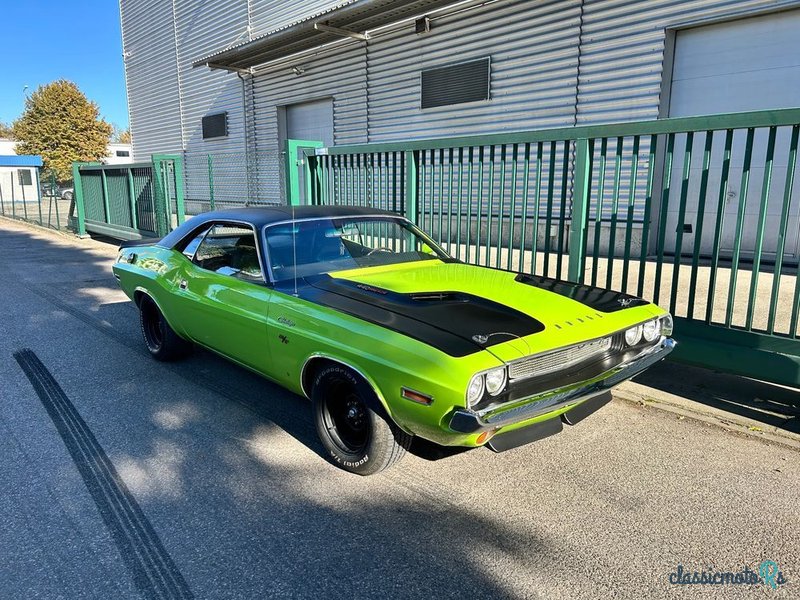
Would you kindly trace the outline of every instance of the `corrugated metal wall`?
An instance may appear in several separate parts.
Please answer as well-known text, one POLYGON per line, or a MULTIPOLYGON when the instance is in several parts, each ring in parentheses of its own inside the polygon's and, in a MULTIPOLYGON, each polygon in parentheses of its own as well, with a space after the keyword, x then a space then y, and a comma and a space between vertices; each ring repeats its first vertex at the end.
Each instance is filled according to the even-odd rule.
MULTIPOLYGON (((665 112, 661 81, 670 28, 800 4, 797 0, 650 0, 641 3, 624 0, 499 0, 469 4, 433 15, 432 31, 417 36, 411 23, 379 32, 368 42, 348 42, 278 66, 263 66, 246 85, 249 160, 253 165, 248 192, 271 198, 280 191, 280 106, 327 97, 334 98, 334 143, 341 144, 422 138, 656 118, 665 112), (490 101, 421 110, 419 85, 421 69, 486 56, 492 57, 490 101), (301 64, 304 73, 297 77, 290 68, 301 64)), ((187 151, 187 157, 226 152, 244 154, 245 125, 240 80, 233 74, 190 66, 194 59, 347 2, 340 0, 288 3, 275 0, 238 0, 218 3, 199 0, 121 0, 126 66, 135 156, 142 159, 153 152, 187 151), (203 141, 199 132, 202 115, 227 109, 231 134, 225 140, 203 141)))
POLYGON ((186 153, 187 201, 210 201, 211 193, 208 177, 207 155, 212 153, 217 160, 216 196, 241 203, 248 198, 247 180, 243 177, 227 178, 222 175, 234 165, 241 171, 245 169, 245 129, 241 79, 234 73, 206 68, 193 68, 192 63, 213 48, 224 47, 236 40, 243 41, 247 40, 247 2, 209 2, 205 0, 181 0, 175 2, 175 11, 182 112, 183 149, 186 153), (202 139, 202 116, 227 111, 228 137, 202 139))
POLYGON ((260 160, 257 178, 259 188, 270 197, 274 194, 276 201, 280 199, 282 162, 276 160, 270 162, 269 157, 281 152, 280 119, 284 116, 280 113, 286 105, 329 97, 333 99, 334 115, 334 140, 337 145, 367 142, 366 119, 366 55, 361 41, 338 48, 319 57, 300 60, 274 68, 257 72, 253 80, 253 105, 255 141, 254 153, 260 160), (293 72, 292 66, 302 66, 303 74, 297 75, 293 72))
POLYGON ((159 0, 121 0, 120 9, 123 32, 123 47, 131 129, 133 138, 133 158, 146 159, 151 153, 172 152, 181 149, 180 121, 181 117, 178 88, 177 49, 174 34, 172 12, 172 3, 159 0))
POLYGON ((547 1, 506 1, 493 3, 433 20, 431 33, 419 35, 414 33, 412 25, 390 35, 376 38, 368 44, 369 128, 370 142, 415 138, 437 137, 571 125, 574 119, 577 78, 580 4, 578 0, 551 0, 547 1), (422 110, 420 106, 420 69, 491 56, 491 100, 422 110))
POLYGON ((631 2, 627 0, 585 0, 583 9, 579 96, 577 121, 578 125, 652 119, 659 117, 663 65, 668 29, 701 22, 748 15, 758 11, 799 4, 793 0, 649 0, 645 2, 631 2))

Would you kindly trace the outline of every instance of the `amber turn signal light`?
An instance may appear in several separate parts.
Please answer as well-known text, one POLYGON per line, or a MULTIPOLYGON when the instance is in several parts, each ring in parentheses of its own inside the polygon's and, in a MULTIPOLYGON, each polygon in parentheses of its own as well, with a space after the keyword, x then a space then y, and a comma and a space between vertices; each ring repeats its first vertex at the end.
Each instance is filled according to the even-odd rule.
POLYGON ((404 398, 420 404, 426 405, 430 405, 433 401, 432 397, 417 391, 405 387, 401 387, 401 396, 404 398))

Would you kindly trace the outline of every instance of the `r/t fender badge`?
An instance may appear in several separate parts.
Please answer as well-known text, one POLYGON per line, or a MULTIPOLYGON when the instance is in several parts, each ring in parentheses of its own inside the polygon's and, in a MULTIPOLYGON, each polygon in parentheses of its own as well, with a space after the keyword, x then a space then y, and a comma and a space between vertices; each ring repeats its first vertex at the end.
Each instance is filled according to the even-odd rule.
POLYGON ((278 336, 279 340, 284 344, 288 344, 289 342, 288 338, 284 335, 282 335, 282 334, 278 336))

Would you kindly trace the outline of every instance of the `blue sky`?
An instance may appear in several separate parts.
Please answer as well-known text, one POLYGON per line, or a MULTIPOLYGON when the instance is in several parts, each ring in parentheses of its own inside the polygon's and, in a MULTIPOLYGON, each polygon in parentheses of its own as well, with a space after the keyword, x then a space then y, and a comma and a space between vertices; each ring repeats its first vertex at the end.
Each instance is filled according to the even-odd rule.
POLYGON ((3 32, 0 41, 0 121, 11 122, 22 113, 25 98, 24 85, 29 86, 29 91, 57 79, 64 78, 75 82, 87 97, 99 105, 101 116, 110 122, 124 128, 128 126, 128 118, 119 16, 118 0, 25 0, 2 2, 3 32))

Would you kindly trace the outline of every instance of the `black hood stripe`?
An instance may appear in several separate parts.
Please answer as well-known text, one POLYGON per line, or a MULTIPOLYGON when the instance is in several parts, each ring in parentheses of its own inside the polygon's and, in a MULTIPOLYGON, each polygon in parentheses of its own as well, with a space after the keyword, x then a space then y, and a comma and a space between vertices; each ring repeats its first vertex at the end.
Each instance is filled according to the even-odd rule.
POLYGON ((572 299, 600 312, 609 313, 618 311, 627 308, 648 305, 649 302, 638 297, 623 293, 601 288, 551 278, 522 274, 516 276, 515 281, 561 295, 572 299))
POLYGON ((327 275, 306 278, 298 293, 301 298, 354 316, 416 339, 455 357, 465 356, 502 342, 540 332, 545 328, 541 322, 517 310, 489 300, 461 292, 432 292, 403 294, 347 280, 333 278, 327 275))

